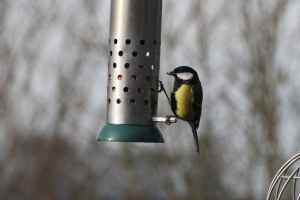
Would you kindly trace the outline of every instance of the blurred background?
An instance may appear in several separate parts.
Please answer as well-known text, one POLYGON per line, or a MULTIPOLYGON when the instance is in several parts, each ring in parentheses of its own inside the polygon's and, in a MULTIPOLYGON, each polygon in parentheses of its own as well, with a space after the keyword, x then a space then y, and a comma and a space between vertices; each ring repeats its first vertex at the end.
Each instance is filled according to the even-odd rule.
MULTIPOLYGON (((185 199, 210 200, 219 199, 254 200, 264 199, 272 179, 283 163, 299 151, 300 132, 300 0, 254 0, 250 1, 230 0, 193 0, 181 1, 163 0, 161 60, 160 78, 168 89, 174 80, 165 73, 180 65, 187 65, 197 69, 204 91, 203 113, 198 131, 201 150, 200 157, 195 151, 192 134, 189 126, 185 121, 170 125, 160 124, 166 144, 120 143, 96 142, 98 131, 105 124, 110 0, 46 0, 42 1, 26 0, 0 0, 0 199, 130 199, 185 199)), ((165 116, 172 113, 164 94, 159 94, 158 116, 165 116)), ((288 195, 282 199, 292 199, 288 195)))

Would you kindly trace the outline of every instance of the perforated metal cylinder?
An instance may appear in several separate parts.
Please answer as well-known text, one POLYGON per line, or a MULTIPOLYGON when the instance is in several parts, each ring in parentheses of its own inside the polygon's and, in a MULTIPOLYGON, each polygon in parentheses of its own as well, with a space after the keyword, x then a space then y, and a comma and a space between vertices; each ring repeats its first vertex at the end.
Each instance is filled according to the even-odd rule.
POLYGON ((156 79, 157 81, 159 77, 159 70, 161 35, 162 0, 111 0, 110 30, 109 43, 108 83, 107 94, 107 124, 151 125, 149 126, 157 125, 151 120, 153 116, 156 116, 157 110, 157 100, 158 96, 156 79))

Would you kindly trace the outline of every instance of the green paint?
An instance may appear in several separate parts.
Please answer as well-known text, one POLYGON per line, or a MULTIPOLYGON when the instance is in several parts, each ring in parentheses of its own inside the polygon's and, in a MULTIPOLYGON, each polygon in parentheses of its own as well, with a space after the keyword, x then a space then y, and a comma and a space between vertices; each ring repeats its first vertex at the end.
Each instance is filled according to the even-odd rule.
POLYGON ((164 139, 162 134, 160 128, 156 126, 145 126, 133 125, 117 124, 119 125, 113 124, 105 124, 101 129, 97 137, 97 141, 101 141, 122 142, 135 142, 156 143, 164 143, 164 139))

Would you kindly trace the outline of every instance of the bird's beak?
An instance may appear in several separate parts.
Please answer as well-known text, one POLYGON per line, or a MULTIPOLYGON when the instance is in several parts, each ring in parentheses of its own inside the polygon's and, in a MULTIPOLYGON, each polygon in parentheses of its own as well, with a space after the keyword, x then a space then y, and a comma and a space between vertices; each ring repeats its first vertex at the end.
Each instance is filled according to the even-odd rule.
POLYGON ((175 74, 172 70, 171 72, 167 72, 167 76, 168 75, 174 76, 175 74))

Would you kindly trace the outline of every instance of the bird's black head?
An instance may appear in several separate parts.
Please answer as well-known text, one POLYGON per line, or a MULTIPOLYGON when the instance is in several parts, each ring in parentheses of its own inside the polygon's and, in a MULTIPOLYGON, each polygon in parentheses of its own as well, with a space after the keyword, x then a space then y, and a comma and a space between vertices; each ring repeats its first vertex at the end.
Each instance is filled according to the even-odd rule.
POLYGON ((196 83, 198 79, 198 75, 196 71, 190 67, 186 66, 181 66, 176 68, 172 71, 167 73, 169 75, 171 75, 175 77, 175 82, 191 84, 196 84, 196 83))

